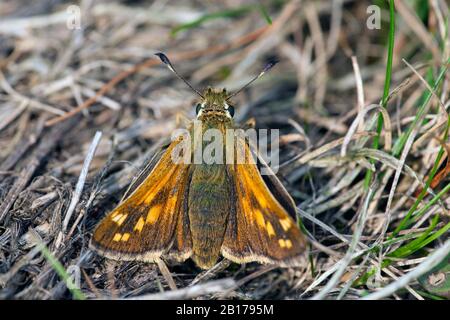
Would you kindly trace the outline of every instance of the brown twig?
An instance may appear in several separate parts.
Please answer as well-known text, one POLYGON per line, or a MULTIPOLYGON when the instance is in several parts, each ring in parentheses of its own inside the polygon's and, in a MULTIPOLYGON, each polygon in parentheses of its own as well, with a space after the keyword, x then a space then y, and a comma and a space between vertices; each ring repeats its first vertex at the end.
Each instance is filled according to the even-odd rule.
MULTIPOLYGON (((144 69, 152 67, 159 64, 159 60, 154 58, 150 58, 141 63, 136 65, 128 70, 122 72, 116 76, 107 83, 93 96, 80 105, 65 114, 49 120, 44 124, 47 126, 52 126, 71 117, 88 108, 98 100, 102 96, 113 88, 119 83, 131 75, 144 69)), ((173 62, 192 59, 207 54, 211 55, 219 53, 223 51, 241 46, 253 41, 263 34, 268 27, 265 26, 247 34, 228 44, 217 45, 209 48, 179 53, 168 54, 173 62)))

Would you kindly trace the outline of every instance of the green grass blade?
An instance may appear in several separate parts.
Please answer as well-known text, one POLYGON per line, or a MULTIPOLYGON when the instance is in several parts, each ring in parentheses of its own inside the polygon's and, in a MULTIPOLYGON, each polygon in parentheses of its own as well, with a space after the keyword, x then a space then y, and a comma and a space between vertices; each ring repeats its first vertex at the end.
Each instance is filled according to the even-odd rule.
MULTIPOLYGON (((426 196, 428 188, 429 188, 438 170, 440 161, 444 154, 444 149, 442 146, 439 151, 429 176, 426 182, 425 181, 425 186, 420 193, 406 215, 395 229, 391 238, 394 237, 402 230, 412 223, 411 219, 414 213, 425 196, 426 196)), ((402 135, 394 147, 393 153, 395 157, 400 153, 404 146, 415 125, 420 118, 424 111, 426 106, 429 102, 431 100, 432 94, 431 92, 427 91, 423 103, 419 109, 418 113, 410 127, 408 128, 407 132, 402 135)), ((442 67, 435 84, 433 90, 434 91, 438 89, 439 85, 445 76, 448 65, 450 58, 446 64, 442 67)), ((444 134, 443 141, 446 141, 448 137, 448 133, 450 126, 450 117, 448 117, 447 122, 446 128, 444 134)), ((437 201, 439 198, 434 199, 437 201)), ((425 206, 426 208, 429 206, 425 206)))
POLYGON ((434 204, 446 193, 450 190, 450 183, 449 183, 435 196, 421 209, 415 214, 414 213, 419 203, 417 200, 408 212, 404 219, 403 219, 394 231, 392 236, 390 237, 394 237, 397 234, 402 230, 403 230, 410 225, 419 218, 434 204))
POLYGON ((433 219, 431 225, 424 231, 420 237, 398 248, 386 256, 396 258, 401 258, 406 257, 408 256, 422 247, 423 247, 423 243, 425 243, 428 236, 434 229, 436 226, 439 220, 439 216, 437 214, 433 219))
MULTIPOLYGON (((408 129, 396 142, 394 146, 392 151, 393 155, 397 157, 401 152, 409 136, 416 125, 418 120, 421 119, 421 116, 425 110, 425 108, 430 101, 433 96, 431 92, 427 91, 423 102, 420 107, 414 120, 411 124, 408 129)), ((440 71, 436 81, 432 87, 433 91, 437 91, 441 83, 445 77, 450 61, 450 57, 443 66, 440 71)))
POLYGON ((269 15, 266 9, 263 4, 259 3, 258 7, 261 14, 264 18, 266 20, 267 24, 271 25, 272 24, 272 20, 269 15))
POLYGON ((174 27, 171 31, 171 36, 174 36, 181 31, 187 30, 201 26, 205 22, 217 19, 226 18, 233 18, 240 17, 256 9, 261 13, 268 24, 272 24, 272 21, 265 8, 261 3, 257 5, 247 5, 236 8, 224 10, 218 12, 210 13, 204 15, 190 22, 174 27))
POLYGON ((75 288, 75 286, 70 276, 67 272, 64 267, 53 255, 47 248, 44 244, 40 244, 39 249, 50 264, 64 282, 72 294, 74 299, 79 300, 85 300, 86 298, 85 296, 79 288, 75 288))
MULTIPOLYGON (((389 95, 392 73, 393 54, 395 41, 395 9, 394 0, 390 0, 389 3, 390 20, 389 25, 388 50, 385 77, 384 88, 381 103, 382 108, 386 108, 387 103, 389 95)), ((383 126, 383 118, 381 113, 379 113, 377 123, 377 133, 373 141, 373 148, 378 150, 379 146, 379 142, 383 126)), ((366 173, 364 185, 366 191, 367 190, 373 175, 372 171, 368 170, 366 173)))
POLYGON ((245 14, 254 8, 254 6, 243 6, 238 8, 225 10, 213 13, 203 15, 199 18, 187 23, 179 25, 171 30, 171 36, 175 36, 178 32, 195 28, 199 26, 208 21, 216 19, 225 18, 233 18, 241 16, 245 14))

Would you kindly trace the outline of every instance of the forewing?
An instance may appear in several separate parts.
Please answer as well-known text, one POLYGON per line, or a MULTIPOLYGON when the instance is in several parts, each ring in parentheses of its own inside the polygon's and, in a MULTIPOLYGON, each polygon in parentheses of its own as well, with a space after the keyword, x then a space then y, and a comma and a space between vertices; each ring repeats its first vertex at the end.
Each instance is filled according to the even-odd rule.
POLYGON ((184 203, 187 197, 187 184, 189 166, 183 163, 177 164, 172 161, 171 152, 180 141, 176 141, 171 144, 149 175, 132 194, 101 221, 94 232, 91 244, 92 248, 107 257, 119 260, 131 260, 154 261, 172 248, 172 253, 179 258, 187 258, 190 254, 191 250, 189 229, 182 225, 187 214, 184 203))
POLYGON ((249 145, 252 154, 256 156, 258 161, 258 170, 264 169, 264 171, 270 173, 262 176, 263 180, 270 191, 275 198, 282 206, 288 213, 293 219, 296 219, 296 208, 294 200, 292 198, 277 176, 261 155, 258 152, 257 148, 253 147, 249 145))
POLYGON ((145 165, 139 173, 139 175, 132 182, 123 196, 122 201, 129 197, 148 177, 160 160, 167 150, 170 145, 170 141, 164 140, 155 150, 149 161, 145 165))
POLYGON ((248 160, 251 155, 249 147, 243 140, 239 138, 237 150, 244 150, 246 159, 245 163, 228 166, 229 174, 234 180, 236 205, 235 211, 230 214, 224 242, 221 250, 224 257, 235 262, 240 263, 255 261, 262 263, 268 263, 289 266, 299 265, 302 261, 306 246, 306 241, 297 224, 271 193, 265 184, 255 164, 251 164, 248 160))

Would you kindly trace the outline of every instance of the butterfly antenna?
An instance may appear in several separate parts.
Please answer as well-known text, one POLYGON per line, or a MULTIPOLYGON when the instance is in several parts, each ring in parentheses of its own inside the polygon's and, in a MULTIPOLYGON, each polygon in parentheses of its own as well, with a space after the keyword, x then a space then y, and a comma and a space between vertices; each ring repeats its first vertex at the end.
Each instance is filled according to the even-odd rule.
POLYGON ((202 98, 204 98, 202 94, 197 90, 183 77, 177 72, 168 58, 164 53, 159 52, 154 54, 159 57, 162 62, 167 66, 170 71, 171 71, 180 79, 191 89, 196 93, 202 98))
POLYGON ((255 81, 261 77, 278 63, 278 60, 272 60, 268 62, 263 69, 258 75, 253 78, 246 84, 238 90, 227 97, 227 99, 231 98, 231 97, 235 96, 252 84, 255 81))

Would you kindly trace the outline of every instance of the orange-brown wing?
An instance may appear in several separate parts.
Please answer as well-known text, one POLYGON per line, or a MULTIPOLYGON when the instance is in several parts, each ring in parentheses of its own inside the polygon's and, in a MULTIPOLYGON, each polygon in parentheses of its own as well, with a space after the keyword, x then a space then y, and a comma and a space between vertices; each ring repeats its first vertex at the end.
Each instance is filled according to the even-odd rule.
POLYGON ((234 181, 236 204, 235 211, 230 214, 226 233, 221 252, 224 257, 234 262, 241 263, 256 261, 262 263, 277 264, 283 266, 294 266, 300 264, 304 255, 307 241, 296 223, 270 192, 263 180, 255 164, 248 161, 251 156, 250 150, 243 140, 237 139, 237 150, 244 150, 246 159, 245 163, 230 165, 228 167, 229 173, 234 181))
POLYGON ((192 248, 189 229, 186 224, 187 212, 185 204, 187 197, 187 182, 189 174, 189 165, 181 163, 177 164, 172 161, 172 151, 180 141, 174 141, 169 147, 148 176, 132 194, 101 221, 95 230, 91 242, 91 248, 109 258, 119 260, 138 260, 151 262, 170 251, 172 256, 180 260, 186 260, 191 254, 192 248))

